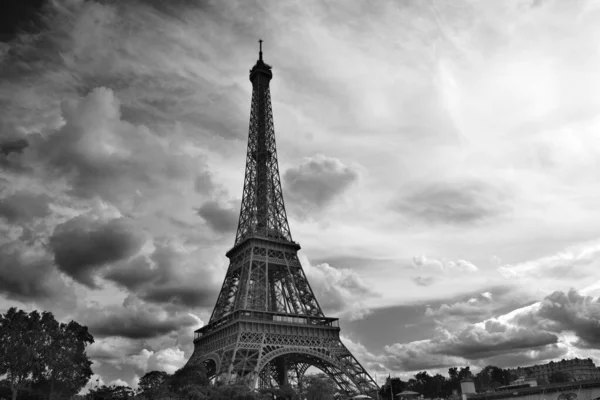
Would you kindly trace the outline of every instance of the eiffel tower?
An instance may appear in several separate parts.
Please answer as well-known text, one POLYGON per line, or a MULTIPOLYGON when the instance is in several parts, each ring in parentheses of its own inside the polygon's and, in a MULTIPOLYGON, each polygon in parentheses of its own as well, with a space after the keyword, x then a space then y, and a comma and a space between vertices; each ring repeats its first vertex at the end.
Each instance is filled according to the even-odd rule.
POLYGON ((302 387, 302 378, 309 367, 313 366, 321 370, 334 380, 341 391, 348 395, 365 394, 374 395, 378 387, 371 377, 340 340, 338 319, 325 316, 312 290, 297 256, 300 245, 292 240, 286 214, 279 175, 269 83, 272 78, 271 67, 263 61, 261 40, 258 60, 250 72, 250 80, 253 86, 244 186, 238 227, 233 248, 226 253, 230 263, 220 293, 208 324, 194 332, 194 351, 187 364, 204 363, 210 379, 226 382, 241 382, 252 388, 269 388, 289 384, 302 387))

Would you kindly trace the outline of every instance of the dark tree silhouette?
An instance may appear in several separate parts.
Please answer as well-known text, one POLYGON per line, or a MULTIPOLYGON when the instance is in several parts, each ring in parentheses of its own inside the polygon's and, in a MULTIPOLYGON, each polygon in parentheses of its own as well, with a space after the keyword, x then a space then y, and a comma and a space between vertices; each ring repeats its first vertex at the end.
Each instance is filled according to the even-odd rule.
POLYGON ((67 324, 57 322, 51 312, 43 312, 41 322, 41 337, 40 362, 34 372, 37 381, 46 383, 49 399, 69 397, 76 394, 85 386, 92 374, 90 361, 85 351, 86 345, 94 343, 93 337, 88 331, 87 327, 79 325, 76 321, 72 321, 67 324))
POLYGON ((511 379, 510 375, 510 371, 502 369, 496 366, 488 365, 475 375, 474 380, 477 391, 482 392, 492 390, 500 386, 507 385, 510 383, 511 379))
POLYGON ((210 387, 208 394, 205 398, 212 400, 261 400, 266 398, 271 399, 275 396, 281 397, 283 388, 275 388, 271 390, 269 394, 262 394, 249 389, 246 385, 240 384, 231 384, 229 385, 216 385, 210 387))
POLYGON ((200 396, 199 392, 206 393, 208 388, 209 380, 207 377, 207 372, 205 366, 202 364, 196 364, 194 365, 187 365, 175 372, 169 380, 168 385, 171 392, 177 394, 183 394, 193 392, 198 396, 200 396))
POLYGON ((90 390, 89 395, 95 400, 122 400, 133 399, 136 393, 130 387, 126 386, 117 386, 113 385, 109 386, 103 385, 96 389, 90 390))
POLYGON ((402 381, 400 378, 394 377, 390 379, 390 382, 386 382, 386 384, 381 387, 379 391, 379 395, 381 396, 381 399, 392 399, 392 391, 394 396, 407 389, 407 382, 402 381))
POLYGON ((171 377, 171 375, 163 371, 152 371, 147 373, 140 379, 139 383, 139 387, 140 391, 146 398, 151 399, 161 396, 167 389, 166 386, 167 383, 171 377))
POLYGON ((19 391, 31 385, 31 378, 35 369, 36 365, 39 361, 40 339, 40 316, 38 312, 34 311, 28 314, 22 310, 17 311, 17 308, 10 308, 5 315, 0 315, 0 352, 3 356, 0 359, 0 375, 6 374, 11 392, 12 399, 16 400, 19 391))
POLYGON ((6 355, 0 358, 0 375, 6 374, 11 390, 13 400, 17 398, 18 392, 26 387, 45 394, 49 399, 69 397, 75 394, 84 387, 92 373, 90 368, 91 363, 85 352, 86 345, 93 342, 93 338, 84 327, 73 321, 68 324, 59 324, 51 313, 45 311, 41 316, 36 310, 29 313, 11 307, 6 314, 0 316, 0 354, 6 355))
POLYGON ((302 392, 307 400, 323 400, 332 399, 337 389, 337 385, 330 377, 323 373, 304 376, 302 380, 302 392))
POLYGON ((461 367, 458 373, 459 382, 460 381, 461 381, 467 377, 472 377, 472 374, 470 370, 470 366, 465 366, 467 367, 461 367))

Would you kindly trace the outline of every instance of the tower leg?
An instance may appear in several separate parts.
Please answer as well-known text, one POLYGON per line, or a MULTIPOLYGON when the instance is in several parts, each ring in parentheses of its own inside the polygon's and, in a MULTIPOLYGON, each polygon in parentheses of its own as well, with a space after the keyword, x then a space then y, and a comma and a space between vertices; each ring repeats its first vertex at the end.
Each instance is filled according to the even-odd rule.
POLYGON ((288 383, 287 370, 286 360, 285 357, 280 357, 275 360, 274 359, 275 366, 277 373, 277 382, 280 387, 287 384, 288 383))

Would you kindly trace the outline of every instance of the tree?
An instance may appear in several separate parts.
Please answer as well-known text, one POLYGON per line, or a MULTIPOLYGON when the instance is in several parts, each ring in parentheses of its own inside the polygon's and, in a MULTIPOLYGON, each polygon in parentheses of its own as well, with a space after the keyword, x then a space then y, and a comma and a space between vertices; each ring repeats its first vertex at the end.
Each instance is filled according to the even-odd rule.
POLYGON ((16 400, 19 391, 30 385, 32 375, 39 360, 40 340, 40 316, 38 312, 34 311, 28 314, 22 310, 17 311, 14 307, 8 310, 6 314, 0 314, 0 352, 3 356, 0 359, 0 375, 6 374, 11 391, 12 399, 16 400))
POLYGON ((458 379, 458 368, 456 367, 451 367, 453 368, 449 368, 448 371, 449 378, 452 380, 454 379, 458 379))
POLYGON ((429 390, 432 396, 430 397, 433 398, 446 397, 445 388, 447 379, 441 374, 437 374, 433 376, 430 382, 430 386, 429 390))
POLYGON ((466 378, 468 377, 472 377, 472 374, 469 366, 465 366, 467 367, 461 367, 458 373, 459 382, 466 378))
POLYGON ((496 367, 493 367, 491 374, 492 381, 496 381, 497 382, 501 385, 506 385, 510 384, 511 380, 511 373, 509 370, 496 367))
POLYGON ((444 389, 444 393, 448 396, 452 395, 454 391, 460 394, 460 380, 457 366, 448 369, 448 374, 449 378, 446 382, 445 388, 444 389))
POLYGON ((301 379, 302 393, 307 400, 321 400, 332 399, 337 389, 336 383, 327 375, 323 373, 318 373, 320 374, 306 375, 301 379))
POLYGON ((46 384, 49 399, 53 400, 56 396, 61 398, 73 396, 85 386, 92 374, 90 361, 85 351, 86 345, 94 343, 93 337, 88 331, 87 327, 79 325, 76 321, 72 321, 67 324, 57 322, 51 312, 43 312, 41 320, 41 342, 40 361, 36 366, 34 374, 38 381, 46 384))
POLYGON ((461 388, 460 384, 462 380, 468 376, 472 376, 469 365, 465 367, 461 367, 460 370, 456 367, 449 368, 448 373, 449 378, 444 384, 442 391, 446 396, 450 396, 455 390, 457 393, 461 393, 461 388))
MULTIPOLYGON (((261 394, 249 389, 246 385, 240 384, 218 385, 211 386, 205 398, 213 400, 259 400, 264 398, 261 394)), ((273 394, 277 395, 277 388, 274 394, 272 391, 271 398, 273 394)))
POLYGON ((392 391, 394 396, 407 389, 408 383, 401 380, 400 378, 395 377, 390 379, 391 380, 381 387, 379 393, 382 399, 388 399, 392 400, 392 391))
POLYGON ((176 394, 187 395, 191 393, 195 393, 194 396, 200 396, 200 393, 206 393, 209 382, 206 369, 204 365, 200 363, 201 364, 187 365, 175 372, 168 382, 168 386, 171 392, 176 394))
POLYGON ((151 399, 159 396, 163 393, 167 391, 167 383, 171 377, 171 375, 163 371, 152 371, 145 374, 139 381, 139 386, 140 394, 143 394, 146 398, 151 399))
POLYGON ((407 382, 406 389, 417 392, 428 398, 435 398, 445 396, 446 392, 447 381, 445 377, 439 374, 431 376, 425 371, 418 373, 411 379, 407 382))
POLYGON ((506 385, 510 383, 510 371, 502 369, 496 366, 488 365, 481 370, 474 378, 476 389, 483 392, 494 389, 500 386, 506 385))
MULTIPOLYGON (((276 397, 277 399, 281 399, 292 400, 297 398, 297 393, 295 389, 289 384, 284 384, 278 388, 278 390, 276 393, 276 397)), ((328 390, 329 388, 327 385, 324 389, 324 390, 328 390)))
POLYGON ((94 400, 122 400, 133 399, 135 395, 134 390, 127 386, 119 386, 113 385, 109 386, 103 385, 96 389, 90 390, 90 394, 94 400))

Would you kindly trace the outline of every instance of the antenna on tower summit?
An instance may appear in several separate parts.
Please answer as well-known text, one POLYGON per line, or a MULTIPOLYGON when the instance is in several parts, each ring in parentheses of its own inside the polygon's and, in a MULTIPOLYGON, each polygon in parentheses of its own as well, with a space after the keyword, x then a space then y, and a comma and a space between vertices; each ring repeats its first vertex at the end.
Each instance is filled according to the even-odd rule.
POLYGON ((263 40, 261 39, 257 42, 259 42, 259 60, 262 61, 262 44, 263 40))

